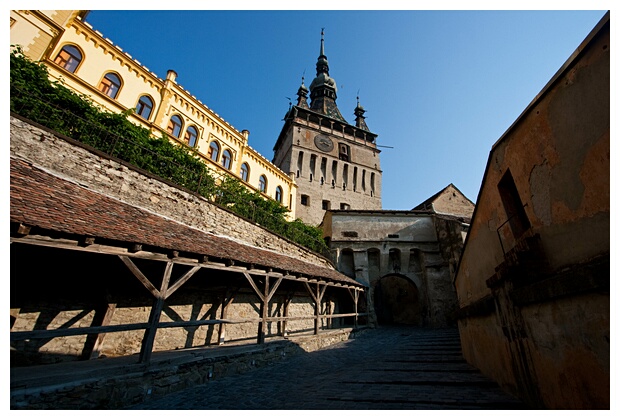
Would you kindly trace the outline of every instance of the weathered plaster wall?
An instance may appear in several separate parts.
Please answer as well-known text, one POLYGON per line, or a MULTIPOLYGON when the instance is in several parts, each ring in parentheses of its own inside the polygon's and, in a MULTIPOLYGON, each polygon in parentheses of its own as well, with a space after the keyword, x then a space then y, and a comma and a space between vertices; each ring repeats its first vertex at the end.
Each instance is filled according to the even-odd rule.
MULTIPOLYGON (((497 186, 502 177, 509 168, 533 229, 540 234, 551 268, 555 269, 589 259, 609 249, 610 173, 609 169, 610 147, 609 128, 610 124, 609 53, 609 37, 602 34, 577 62, 573 63, 556 83, 527 111, 494 148, 491 157, 476 211, 477 222, 469 232, 470 239, 465 253, 477 257, 464 259, 461 269, 463 278, 489 278, 504 257, 497 232, 499 228, 505 250, 512 248, 516 242, 507 225, 499 226, 508 219, 497 186)), ((459 294, 462 304, 477 299, 487 293, 484 283, 472 281, 458 281, 459 294)))
POLYGON ((432 203, 434 211, 438 213, 466 217, 471 218, 474 210, 474 204, 459 192, 454 186, 451 185, 446 188, 444 192, 437 197, 432 203))
POLYGON ((462 317, 459 323, 464 357, 484 373, 535 407, 560 408, 609 408, 609 261, 610 239, 610 118, 609 21, 607 16, 558 74, 493 148, 455 282, 462 317), (498 185, 510 171, 530 227, 522 233, 511 225, 498 185))
MULTIPOLYGON (((457 308, 456 294, 453 284, 453 273, 461 251, 463 226, 460 221, 443 219, 439 216, 411 212, 381 211, 337 211, 328 212, 324 220, 324 235, 332 237, 330 245, 339 271, 353 275, 358 282, 369 286, 368 301, 371 321, 375 322, 375 291, 379 282, 390 277, 390 284, 397 284, 397 278, 405 279, 416 286, 419 301, 420 324, 436 327, 448 325, 454 322, 457 308)), ((404 287, 398 289, 405 293, 404 287)))

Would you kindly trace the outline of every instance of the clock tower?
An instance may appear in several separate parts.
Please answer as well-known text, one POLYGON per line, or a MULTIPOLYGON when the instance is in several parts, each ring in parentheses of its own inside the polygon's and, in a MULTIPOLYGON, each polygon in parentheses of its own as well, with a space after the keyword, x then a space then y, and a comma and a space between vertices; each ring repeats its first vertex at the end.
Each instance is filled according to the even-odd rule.
POLYGON ((337 89, 335 80, 329 76, 329 66, 324 51, 324 34, 322 30, 320 52, 316 66, 316 76, 308 89, 304 84, 304 77, 297 93, 297 103, 291 106, 284 118, 285 122, 274 148, 274 156, 273 163, 285 172, 293 175, 297 185, 296 210, 295 216, 310 224, 317 225, 322 222, 325 210, 381 210, 381 178, 382 174, 376 142, 377 134, 371 133, 366 124, 364 115, 365 111, 358 101, 354 110, 355 124, 349 124, 344 118, 336 105, 337 89), (306 100, 310 92, 310 106, 306 100))

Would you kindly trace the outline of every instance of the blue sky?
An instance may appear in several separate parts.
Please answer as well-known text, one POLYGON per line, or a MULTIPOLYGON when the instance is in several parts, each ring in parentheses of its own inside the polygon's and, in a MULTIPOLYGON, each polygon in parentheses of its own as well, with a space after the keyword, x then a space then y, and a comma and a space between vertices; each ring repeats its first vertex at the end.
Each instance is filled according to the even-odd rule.
POLYGON ((310 85, 319 53, 321 28, 325 28, 325 51, 330 67, 330 75, 337 81, 339 109, 347 121, 353 123, 358 90, 370 130, 379 135, 377 142, 382 147, 383 209, 405 210, 413 207, 453 182, 470 200, 476 201, 490 149, 565 62, 604 15, 604 6, 598 10, 548 11, 422 10, 182 10, 91 10, 87 22, 163 79, 170 68, 178 72, 177 82, 236 128, 250 130, 250 145, 270 160, 273 156, 273 146, 282 127, 283 118, 304 74, 306 87, 310 85))

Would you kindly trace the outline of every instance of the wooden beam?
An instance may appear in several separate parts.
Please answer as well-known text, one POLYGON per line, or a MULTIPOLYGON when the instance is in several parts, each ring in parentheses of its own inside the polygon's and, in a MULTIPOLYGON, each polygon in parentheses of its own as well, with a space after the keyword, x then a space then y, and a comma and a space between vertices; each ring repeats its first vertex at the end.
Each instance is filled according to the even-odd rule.
POLYGON ((269 290, 269 295, 267 296, 266 301, 269 302, 275 293, 276 291, 283 279, 281 276, 280 278, 278 278, 273 286, 272 287, 270 292, 269 290))
POLYGON ((182 276, 170 287, 169 288, 166 294, 165 299, 169 298, 170 296, 184 284, 199 270, 202 268, 199 266, 195 266, 191 268, 182 276))
POLYGON ((316 285, 318 286, 317 288, 318 298, 316 298, 320 301, 322 301, 324 294, 327 288, 327 285, 322 285, 322 288, 321 285, 316 285), (320 294, 319 292, 320 289, 320 294))
POLYGON ((167 254, 168 258, 172 259, 180 257, 179 256, 179 251, 177 250, 170 250, 167 254))
POLYGON ((265 299, 265 295, 263 295, 256 285, 250 274, 246 272, 243 273, 246 278, 255 292, 258 296, 261 301, 264 301, 265 299))
POLYGON ((257 340, 258 344, 264 344, 267 331, 268 302, 269 286, 269 275, 265 276, 264 291, 264 295, 263 293, 260 305, 261 318, 261 322, 259 323, 257 340))
POLYGON ((358 326, 358 306, 359 294, 359 290, 355 290, 354 292, 355 296, 354 295, 355 313, 354 324, 354 328, 357 328, 358 326))
POLYGON ((12 329, 14 324, 19 316, 20 310, 20 308, 11 308, 10 311, 10 328, 12 329))
MULTIPOLYGON (((103 344, 106 333, 104 332, 94 334, 88 334, 82 355, 83 360, 91 360, 96 359, 99 357, 103 344)), ((116 303, 108 303, 96 311, 93 323, 97 326, 109 326, 117 305, 116 303)))
MULTIPOLYGON (((86 252, 132 258, 136 257, 142 259, 154 261, 167 262, 171 260, 166 253, 158 253, 150 251, 142 251, 142 244, 129 244, 122 247, 110 245, 106 245, 96 242, 92 245, 85 247, 79 246, 78 242, 74 239, 67 238, 57 239, 46 236, 32 235, 26 236, 11 236, 11 243, 20 243, 38 246, 52 247, 52 248, 86 252), (139 256, 134 255, 140 250, 139 256)), ((198 257, 178 257, 174 262, 178 265, 197 266, 216 270, 242 273, 248 273, 256 275, 264 275, 266 270, 253 269, 244 267, 242 261, 237 262, 232 266, 227 266, 223 263, 212 261, 206 255, 198 257)), ((285 276, 281 273, 273 272, 269 276, 274 277, 282 276, 285 279, 305 283, 318 283, 317 279, 310 278, 302 273, 298 273, 299 278, 292 275, 285 276)), ((363 287, 351 280, 351 283, 343 283, 342 285, 334 284, 333 287, 349 288, 364 291, 363 287)))
POLYGON ((164 271, 161 287, 158 298, 157 296, 149 316, 148 326, 145 332, 141 348, 139 359, 139 363, 149 363, 156 334, 164 303, 164 298, 167 294, 167 290, 171 275, 173 264, 173 262, 168 262, 164 271))
POLYGON ((303 282, 304 285, 308 291, 312 299, 316 302, 317 298, 317 297, 314 293, 310 286, 307 282, 303 282))
POLYGON ((17 228, 17 234, 20 235, 27 235, 30 233, 31 227, 20 223, 18 227, 17 228))
POLYGON ((161 293, 157 289, 139 269, 133 262, 129 257, 123 256, 118 256, 140 282, 144 285, 155 298, 159 298, 161 293))
POLYGON ((95 243, 95 238, 93 237, 82 237, 78 242, 79 245, 84 247, 92 245, 95 243))

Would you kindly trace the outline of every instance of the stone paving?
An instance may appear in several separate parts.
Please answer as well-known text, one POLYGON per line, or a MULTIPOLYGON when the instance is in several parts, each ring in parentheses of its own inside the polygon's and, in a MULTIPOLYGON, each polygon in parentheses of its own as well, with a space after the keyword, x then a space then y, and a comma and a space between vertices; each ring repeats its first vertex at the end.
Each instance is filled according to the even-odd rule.
POLYGON ((502 391, 497 385, 465 362, 462 357, 457 329, 427 329, 408 327, 382 327, 361 334, 358 338, 336 344, 318 351, 292 356, 282 361, 241 374, 213 379, 209 383, 150 400, 128 408, 140 410, 156 409, 175 410, 187 409, 200 410, 312 410, 354 410, 473 409, 528 409, 520 401, 502 391))

